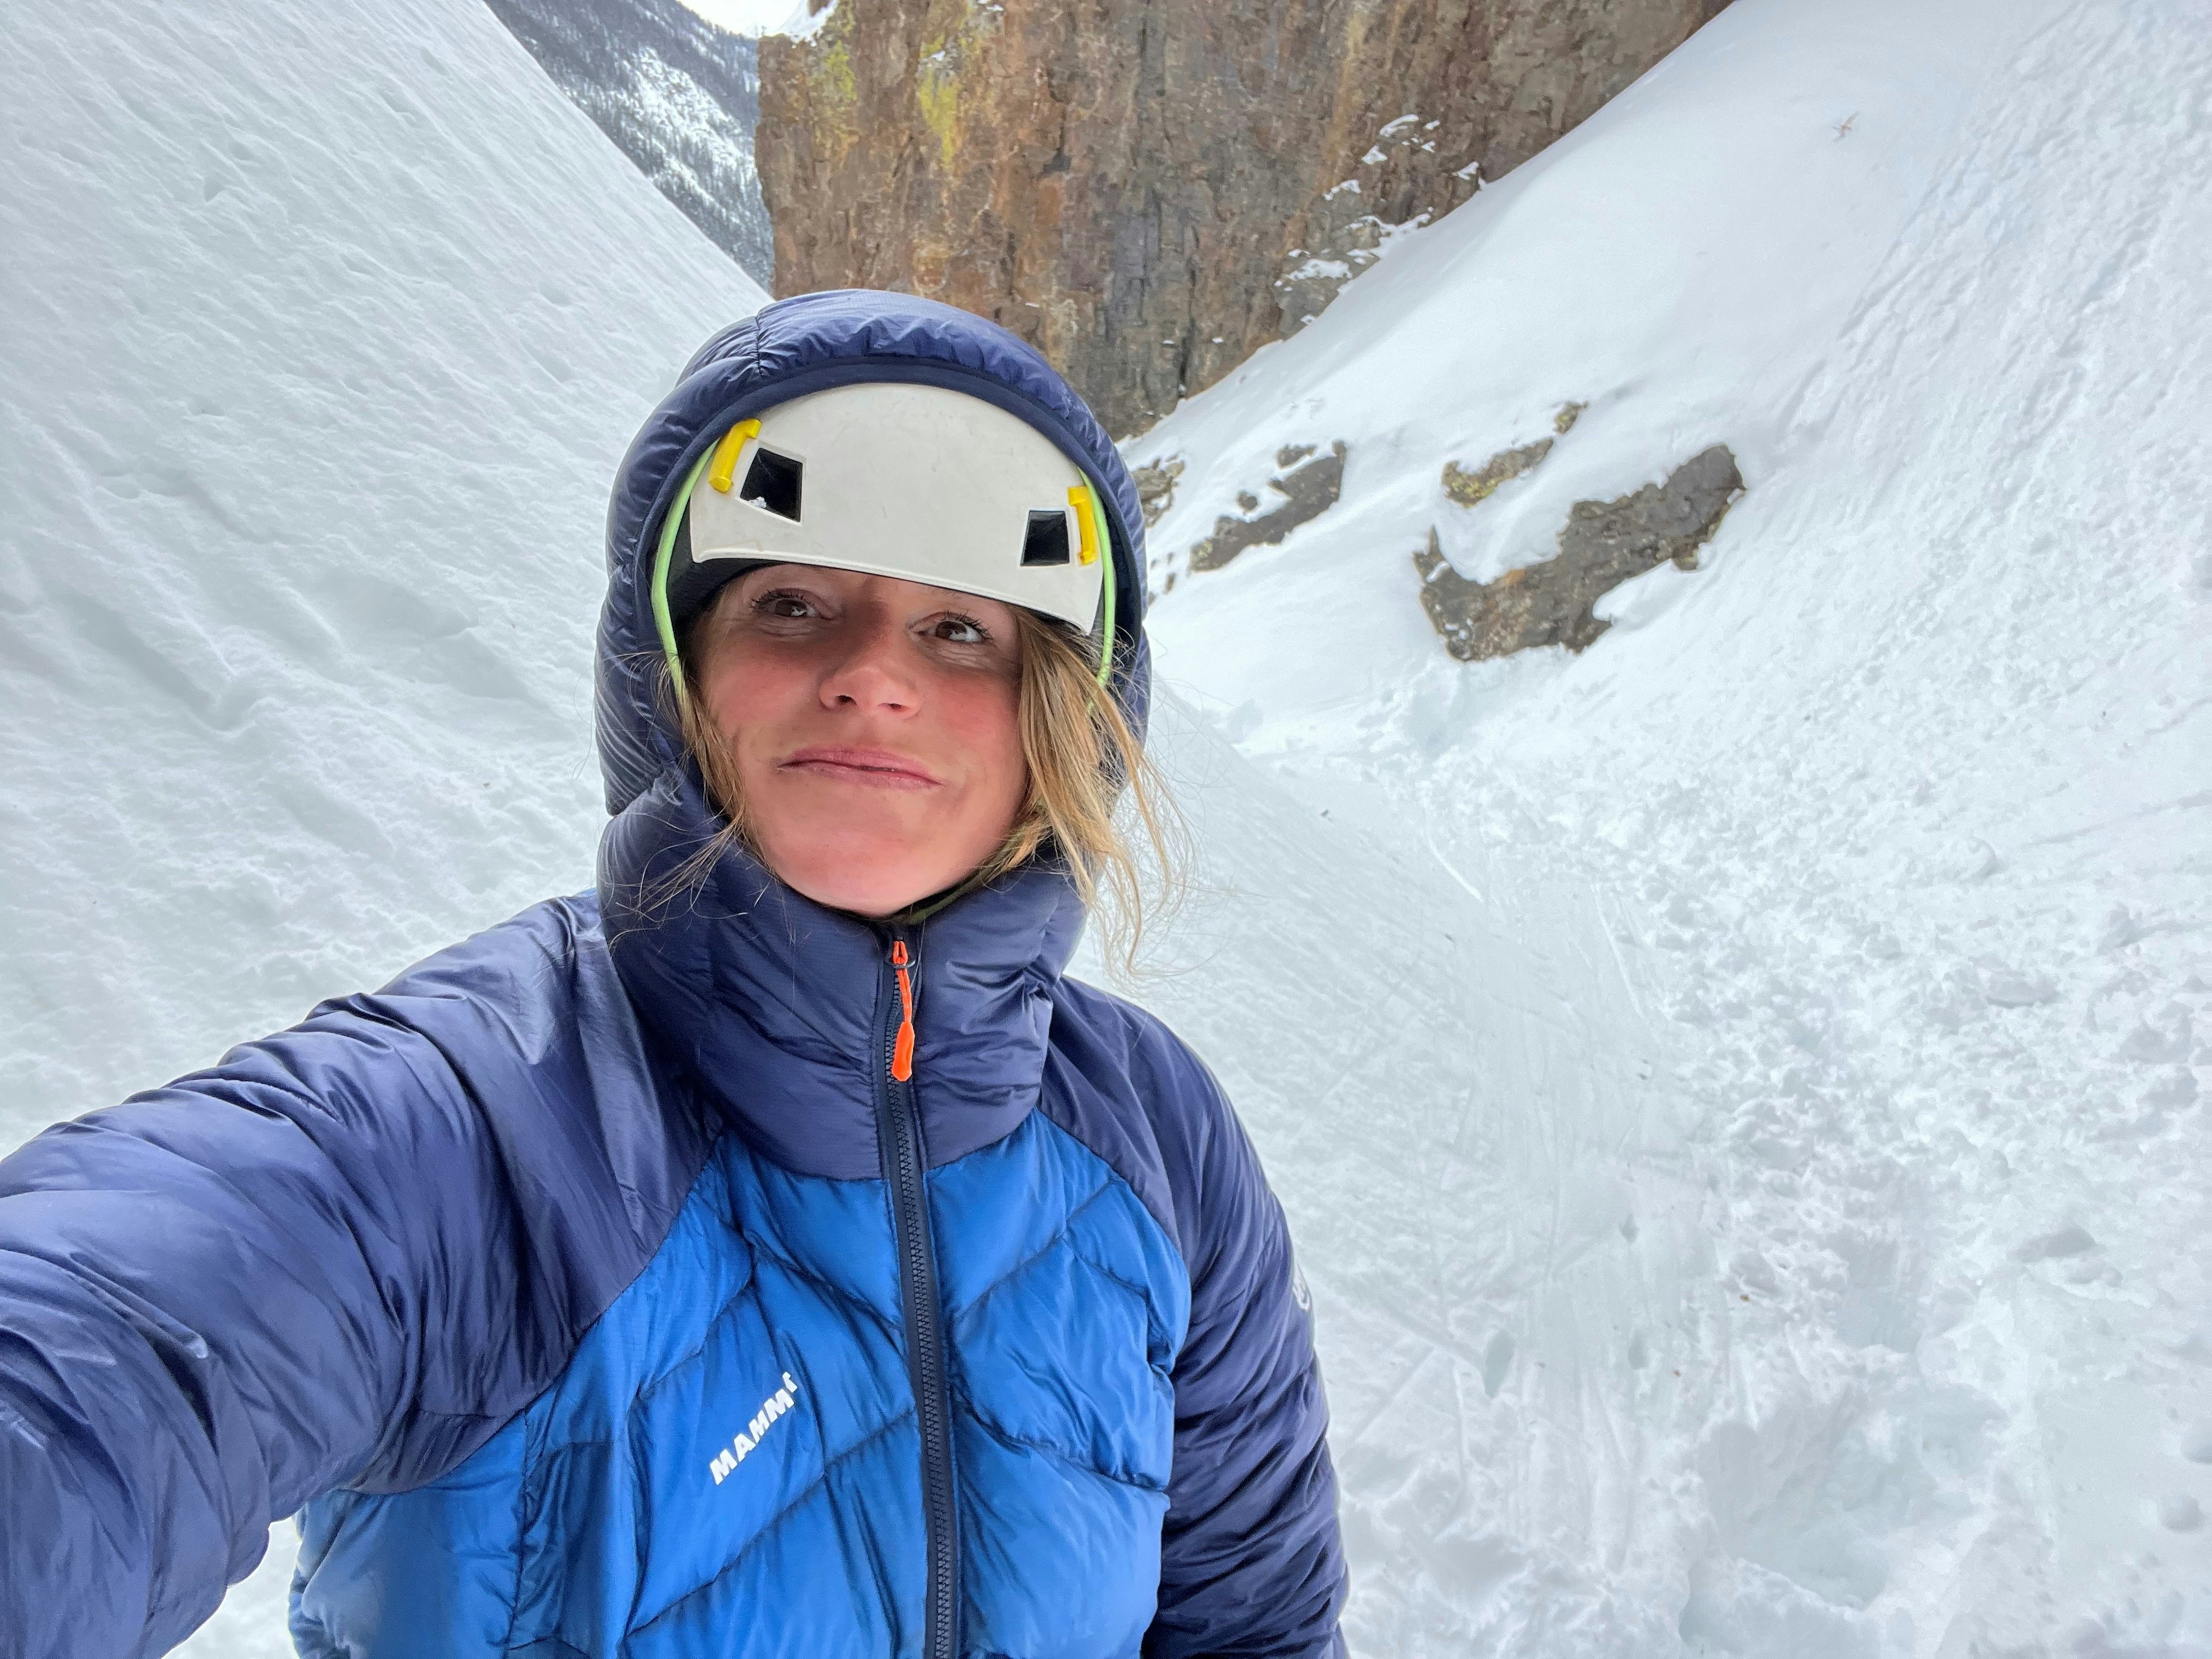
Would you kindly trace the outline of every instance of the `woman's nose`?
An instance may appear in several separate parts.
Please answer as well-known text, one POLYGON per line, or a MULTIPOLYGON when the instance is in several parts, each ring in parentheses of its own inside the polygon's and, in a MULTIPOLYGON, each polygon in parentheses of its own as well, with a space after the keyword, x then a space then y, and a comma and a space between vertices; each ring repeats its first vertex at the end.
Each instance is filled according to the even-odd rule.
POLYGON ((820 694, 823 706, 894 714, 911 714, 919 704, 918 689, 908 658, 911 649, 898 619, 886 612, 854 617, 841 642, 843 650, 821 681, 820 694))

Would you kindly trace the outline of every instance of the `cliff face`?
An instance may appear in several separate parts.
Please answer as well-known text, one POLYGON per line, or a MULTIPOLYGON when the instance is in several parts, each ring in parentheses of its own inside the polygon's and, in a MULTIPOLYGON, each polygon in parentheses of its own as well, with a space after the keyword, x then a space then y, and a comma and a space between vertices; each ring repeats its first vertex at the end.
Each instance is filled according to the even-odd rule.
POLYGON ((775 293, 854 284, 909 289, 993 317, 1038 345, 1066 369, 1117 436, 1141 428, 1269 341, 1303 326, 1401 225, 1445 212, 1578 123, 1715 13, 1724 0, 1101 0, 1079 7, 1009 7, 959 0, 838 0, 807 39, 763 39, 756 158, 774 231, 775 293))
POLYGON ((769 228, 752 156, 752 133, 757 113, 756 41, 712 26, 676 0, 486 0, 489 7, 565 93, 670 200, 756 280, 767 283, 770 264, 769 228))

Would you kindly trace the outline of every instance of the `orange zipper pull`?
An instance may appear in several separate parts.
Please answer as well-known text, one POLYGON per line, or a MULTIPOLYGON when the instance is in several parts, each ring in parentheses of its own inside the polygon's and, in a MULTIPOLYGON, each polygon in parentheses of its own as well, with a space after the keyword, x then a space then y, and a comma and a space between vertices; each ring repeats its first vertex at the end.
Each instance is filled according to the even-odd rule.
POLYGON ((895 1081, 906 1082, 912 1077, 915 1034, 913 1021, 913 1001, 909 957, 904 940, 893 943, 890 961, 896 970, 902 1006, 902 1021, 897 1031, 890 1063, 890 1075, 895 1081))

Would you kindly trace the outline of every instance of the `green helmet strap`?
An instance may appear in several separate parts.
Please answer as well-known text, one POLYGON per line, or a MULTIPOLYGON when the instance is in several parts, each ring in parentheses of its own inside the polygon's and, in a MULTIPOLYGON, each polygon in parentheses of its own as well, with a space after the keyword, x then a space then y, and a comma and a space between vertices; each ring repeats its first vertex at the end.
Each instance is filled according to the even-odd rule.
POLYGON ((651 604, 658 633, 679 704, 688 697, 679 647, 669 607, 667 587, 676 539, 695 487, 714 457, 712 451, 702 456, 693 467, 665 518, 658 540, 651 594, 651 604))
POLYGON ((1109 525, 1103 501, 1103 492, 1094 485, 1089 491, 1090 507, 1096 526, 1098 546, 1103 550, 1105 566, 1103 586, 1101 628, 1102 645, 1097 682, 1103 690, 1109 686, 1113 667, 1116 608, 1116 582, 1109 525))

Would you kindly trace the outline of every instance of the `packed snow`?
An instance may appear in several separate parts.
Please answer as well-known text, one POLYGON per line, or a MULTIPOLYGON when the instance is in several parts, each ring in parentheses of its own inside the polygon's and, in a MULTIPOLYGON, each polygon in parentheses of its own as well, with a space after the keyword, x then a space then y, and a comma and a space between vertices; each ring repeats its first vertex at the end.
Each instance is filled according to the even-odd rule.
MULTIPOLYGON (((0 192, 0 1145, 190 1067, 549 893, 586 885, 603 810, 590 737, 589 680, 607 482, 634 428, 705 334, 761 303, 762 293, 642 179, 477 0, 396 0, 289 9, 233 3, 161 7, 75 0, 15 9, 0 82, 10 164, 0 192)), ((284 1547, 185 1650, 205 1659, 283 1654, 284 1547)))
POLYGON ((1218 1064, 1272 1161, 1318 1300, 1355 1577, 1352 1644, 1368 1655, 2203 1655, 2212 1652, 2212 430, 2203 402, 2212 377, 2212 9, 2158 3, 1738 3, 1578 131, 1382 262, 1316 323, 1126 447, 1132 460, 1186 464, 1155 542, 1159 660, 1237 754, 1198 794, 1219 905, 1190 974, 1152 995, 1218 1064), (1692 572, 1662 564, 1601 604, 1614 625, 1587 651, 1453 662, 1423 615, 1412 557, 1431 529, 1462 575, 1486 581, 1549 556, 1572 502, 1625 496, 1715 442, 1730 446, 1748 486, 1692 572), (1342 500, 1282 544, 1194 575, 1178 559, 1274 473, 1281 446, 1348 444, 1342 500), (1550 455, 1472 509, 1446 500, 1441 472, 1550 436, 1550 455))
MULTIPOLYGON (((1743 0, 1554 149, 1393 249, 1317 320, 1127 447, 1186 467, 1155 536, 1161 747, 1204 848, 1200 884, 1140 988, 1220 1070, 1269 1162, 1316 1293, 1356 1584, 1347 1630, 1361 1655, 2162 1656, 2212 1653, 2211 966, 2212 437, 2201 411, 2212 273, 2212 15, 2202 1, 1743 0), (1731 447, 1748 487, 1692 572, 1664 565, 1610 594, 1589 650, 1455 663, 1428 626, 1411 556, 1432 529, 1462 574, 1484 580, 1547 556, 1572 502, 1622 496, 1714 442, 1731 447), (1342 499, 1283 542, 1197 575, 1176 562, 1294 444, 1348 444, 1342 499), (1589 405, 1541 463, 1473 508, 1446 501, 1440 472, 1550 434, 1565 404, 1589 405)), ((599 818, 586 697, 604 489, 628 433, 692 343, 759 295, 618 157, 474 0, 319 8, 312 21, 228 1, 149 14, 100 0, 23 19, 7 66, 5 532, 0 549, 2 866, 1 1142, 167 1076, 587 874, 599 818)), ((282 1550, 185 1651, 232 1659, 283 1652, 282 1550)))

